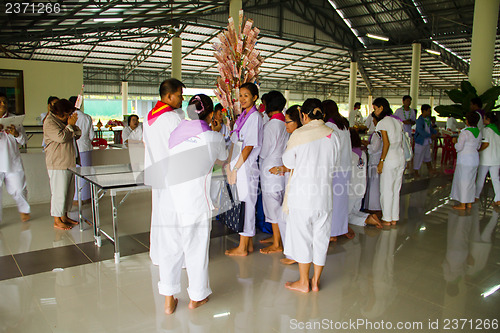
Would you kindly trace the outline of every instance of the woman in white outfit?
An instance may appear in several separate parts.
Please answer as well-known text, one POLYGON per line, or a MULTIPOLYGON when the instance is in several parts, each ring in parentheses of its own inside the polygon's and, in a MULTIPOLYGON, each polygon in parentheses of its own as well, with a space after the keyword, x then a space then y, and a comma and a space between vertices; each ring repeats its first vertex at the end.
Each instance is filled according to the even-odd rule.
MULTIPOLYGON (((93 122, 91 116, 78 109, 74 112, 78 115, 76 126, 80 128, 81 132, 81 136, 76 142, 77 145, 80 163, 78 166, 92 166, 92 140, 94 139, 94 135, 93 122)), ((90 186, 86 180, 80 180, 81 192, 81 200, 85 203, 89 203, 91 198, 90 191, 90 186)), ((78 188, 75 192, 73 200, 74 200, 73 204, 77 205, 78 195, 78 188)), ((75 175, 75 184, 78 184, 78 180, 75 175)))
POLYGON ((403 130, 403 123, 398 119, 390 116, 392 113, 389 103, 385 98, 376 98, 373 103, 374 112, 372 116, 378 120, 376 130, 381 133, 383 144, 381 157, 376 171, 380 174, 380 185, 382 216, 382 225, 395 225, 399 219, 399 212, 400 192, 405 164, 402 142, 403 130))
POLYGON ((339 163, 335 171, 333 181, 333 189, 334 193, 333 200, 333 211, 335 212, 332 217, 332 221, 331 236, 333 241, 337 241, 337 236, 345 235, 349 238, 354 238, 354 232, 348 228, 348 221, 349 183, 351 176, 351 143, 349 129, 349 123, 347 119, 340 115, 337 104, 331 100, 326 100, 322 102, 322 106, 325 113, 324 121, 326 126, 330 127, 339 138, 340 142, 339 163))
POLYGON ((306 293, 311 290, 318 291, 321 274, 326 261, 327 252, 329 244, 333 203, 333 171, 339 160, 340 141, 330 128, 324 125, 321 102, 317 99, 306 99, 301 109, 302 127, 294 131, 289 140, 283 158, 284 166, 292 170, 285 196, 284 210, 289 212, 287 222, 287 227, 285 245, 285 254, 289 255, 299 263, 300 279, 294 282, 286 282, 285 287, 291 289, 306 293), (309 278, 309 273, 312 262, 314 266, 314 273, 311 282, 309 278))
POLYGON ((271 245, 260 250, 261 253, 267 254, 284 251, 280 234, 279 224, 283 217, 282 209, 282 205, 285 188, 285 178, 279 175, 273 174, 269 171, 272 167, 282 165, 282 156, 285 150, 289 136, 286 129, 285 122, 285 116, 282 111, 286 104, 286 98, 278 91, 271 91, 267 94, 266 107, 265 111, 270 120, 264 125, 263 142, 259 157, 260 177, 261 183, 263 207, 266 221, 272 224, 273 233, 271 245))
POLYGON ((122 140, 124 144, 127 144, 129 140, 132 141, 143 141, 143 127, 141 123, 139 122, 139 118, 138 116, 134 114, 135 115, 130 115, 127 120, 128 124, 128 126, 123 129, 122 134, 122 140))
POLYGON ((491 112, 487 112, 484 118, 483 141, 480 148, 480 161, 476 183, 476 200, 478 200, 484 185, 484 182, 487 174, 490 173, 490 177, 492 182, 495 195, 494 200, 494 205, 496 206, 500 205, 500 180, 499 176, 500 162, 500 131, 496 124, 498 119, 495 114, 491 112))
MULTIPOLYGON (((22 220, 24 222, 30 220, 30 206, 27 200, 27 189, 24 171, 19 149, 19 145, 24 145, 26 142, 26 134, 22 125, 18 127, 12 125, 4 128, 3 125, 0 125, 0 223, 2 220, 2 195, 4 183, 8 193, 12 196, 15 201, 22 220)), ((0 92, 0 118, 7 118, 11 116, 8 112, 8 103, 7 96, 0 92)))
MULTIPOLYGON (((159 264, 160 277, 159 292, 168 298, 172 298, 181 291, 181 275, 183 263, 185 263, 189 283, 188 292, 190 300, 189 308, 193 309, 206 303, 211 292, 209 281, 208 266, 211 223, 213 205, 210 198, 210 188, 212 172, 215 161, 220 160, 226 160, 228 156, 223 136, 217 132, 213 132, 209 125, 212 121, 213 113, 213 104, 210 98, 203 94, 192 96, 187 111, 190 121, 184 119, 169 136, 169 154, 167 166, 167 177, 168 187, 172 201, 171 205, 161 205, 160 210, 162 216, 168 217, 167 225, 160 230, 160 240, 161 248, 159 264)), ((178 301, 174 298, 174 305, 178 301)))
MULTIPOLYGON (((287 133, 291 134, 298 128, 302 126, 300 118, 300 105, 294 105, 285 110, 285 124, 287 133)), ((285 187, 288 183, 291 170, 287 168, 283 165, 275 166, 268 170, 273 174, 283 176, 285 179, 285 187)), ((288 214, 282 211, 282 217, 279 221, 278 225, 282 243, 285 248, 286 232, 286 220, 288 214)), ((285 254, 285 258, 280 259, 281 263, 288 265, 296 263, 291 256, 285 254)))
MULTIPOLYGON (((372 213, 381 211, 380 198, 380 176, 377 171, 377 167, 380 161, 380 157, 382 153, 383 142, 380 132, 374 131, 369 138, 369 144, 367 145, 368 157, 368 179, 366 193, 365 197, 364 208, 372 213)), ((378 121, 372 117, 371 117, 375 127, 378 121)))
POLYGON ((475 199, 476 189, 476 177, 479 164, 479 155, 478 151, 481 146, 482 136, 480 130, 476 127, 481 116, 476 112, 468 112, 466 115, 466 127, 460 133, 458 139, 454 139, 455 144, 455 148, 457 152, 457 161, 452 184, 451 195, 451 199, 460 202, 452 208, 463 210, 467 208, 471 208, 475 199))
POLYGON ((244 83, 239 90, 239 101, 243 110, 236 121, 231 136, 232 143, 231 154, 237 157, 231 158, 231 163, 226 166, 226 172, 229 184, 237 184, 238 196, 241 201, 245 202, 245 213, 244 230, 240 234, 240 242, 238 246, 225 252, 226 255, 235 256, 246 256, 249 252, 253 252, 253 244, 252 239, 255 234, 255 206, 257 201, 259 176, 259 170, 257 161, 262 145, 263 122, 262 117, 255 106, 255 103, 258 98, 258 87, 252 83, 244 83))

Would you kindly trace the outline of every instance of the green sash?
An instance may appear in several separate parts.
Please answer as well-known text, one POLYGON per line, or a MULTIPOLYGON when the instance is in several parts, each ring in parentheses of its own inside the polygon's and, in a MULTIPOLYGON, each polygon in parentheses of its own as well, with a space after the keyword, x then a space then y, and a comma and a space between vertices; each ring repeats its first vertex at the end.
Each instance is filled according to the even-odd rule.
POLYGON ((473 134, 475 138, 477 138, 480 132, 480 130, 476 127, 466 127, 468 128, 464 128, 469 131, 473 134))
POLYGON ((490 124, 485 127, 492 129, 497 135, 500 135, 500 131, 496 125, 497 124, 490 124))

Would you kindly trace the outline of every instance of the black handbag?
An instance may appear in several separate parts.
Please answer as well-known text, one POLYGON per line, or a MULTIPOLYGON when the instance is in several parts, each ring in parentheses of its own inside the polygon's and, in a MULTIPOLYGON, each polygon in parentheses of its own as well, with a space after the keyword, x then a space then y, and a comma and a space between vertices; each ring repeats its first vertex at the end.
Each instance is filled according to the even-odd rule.
POLYGON ((245 215, 245 202, 239 201, 237 197, 237 189, 232 190, 230 185, 225 181, 225 186, 221 186, 219 206, 219 214, 217 219, 223 224, 233 231, 238 233, 243 232, 244 227, 245 215))

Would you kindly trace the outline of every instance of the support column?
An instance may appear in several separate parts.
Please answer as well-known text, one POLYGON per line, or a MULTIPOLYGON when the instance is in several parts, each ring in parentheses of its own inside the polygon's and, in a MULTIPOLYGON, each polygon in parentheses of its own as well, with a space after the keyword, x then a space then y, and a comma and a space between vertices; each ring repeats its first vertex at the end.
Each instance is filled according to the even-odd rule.
POLYGON ((355 115, 353 111, 354 105, 356 101, 356 94, 357 72, 357 62, 351 61, 350 66, 350 73, 349 94, 349 122, 350 126, 354 126, 354 121, 355 115))
POLYGON ((368 116, 373 112, 372 108, 373 110, 373 97, 374 96, 370 95, 368 97, 367 105, 368 103, 367 108, 368 112, 367 116, 368 116))
POLYGON ((431 107, 432 112, 434 109, 434 98, 435 100, 434 96, 431 96, 429 99, 429 104, 431 107))
POLYGON ((180 80, 182 80, 182 41, 181 37, 177 36, 172 38, 172 62, 171 77, 180 80))
POLYGON ((229 9, 229 16, 233 18, 235 25, 235 27, 238 27, 240 23, 239 22, 239 12, 242 8, 242 0, 230 0, 229 9))
POLYGON ((500 0, 475 0, 471 53, 471 57, 469 71, 469 80, 476 89, 479 96, 488 89, 492 87, 492 79, 493 63, 495 51, 495 43, 500 0))
POLYGON ((412 64, 411 73, 410 90, 410 94, 412 101, 411 108, 417 109, 419 93, 419 74, 420 70, 421 48, 421 43, 412 43, 412 64))
POLYGON ((290 107, 289 106, 290 92, 290 91, 291 90, 287 89, 286 88, 284 96, 286 100, 286 108, 290 107))
POLYGON ((121 88, 122 96, 122 115, 125 116, 128 114, 128 82, 126 81, 122 81, 122 90, 121 88))

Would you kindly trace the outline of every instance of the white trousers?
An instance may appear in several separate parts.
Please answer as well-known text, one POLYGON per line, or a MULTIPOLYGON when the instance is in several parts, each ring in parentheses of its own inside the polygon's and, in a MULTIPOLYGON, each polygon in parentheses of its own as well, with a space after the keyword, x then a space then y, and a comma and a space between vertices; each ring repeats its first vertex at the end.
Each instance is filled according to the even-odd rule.
POLYGON ((159 265, 158 252, 158 237, 159 221, 158 216, 159 198, 160 190, 158 189, 152 188, 151 192, 152 194, 152 208, 151 217, 150 240, 150 257, 154 265, 159 265))
POLYGON ((286 255, 290 256, 299 263, 313 263, 316 265, 323 266, 325 265, 331 230, 331 225, 332 211, 319 211, 296 209, 290 207, 287 224, 285 247, 284 251, 286 255))
POLYGON ((51 192, 51 216, 56 217, 60 217, 65 216, 67 212, 71 210, 72 202, 74 191, 74 178, 71 171, 65 170, 48 170, 49 180, 51 192))
POLYGON ((284 190, 279 192, 263 192, 262 194, 263 208, 265 216, 265 221, 274 224, 279 223, 283 216, 282 207, 283 200, 284 194, 284 190))
POLYGON ((417 144, 415 143, 413 162, 413 168, 414 170, 418 170, 421 168, 422 162, 430 162, 432 161, 431 157, 430 144, 423 145, 417 144))
POLYGON ((476 187, 476 177, 478 169, 477 165, 475 166, 465 165, 457 163, 454 174, 451 191, 451 199, 459 201, 461 203, 472 203, 475 201, 476 187))
POLYGON ((365 197, 365 209, 372 211, 377 211, 381 210, 380 197, 380 176, 377 172, 377 165, 369 165, 368 169, 368 173, 367 186, 365 197))
POLYGON ((478 170, 476 184, 476 193, 474 197, 479 198, 482 191, 487 174, 490 173, 495 195, 494 200, 495 202, 500 201, 500 182, 499 173, 500 167, 499 165, 495 166, 487 166, 479 165, 478 170))
POLYGON ((349 199, 349 223, 355 225, 361 226, 365 226, 365 222, 367 218, 370 215, 367 213, 361 212, 362 197, 350 196, 349 199))
POLYGON ((23 170, 16 172, 0 172, 0 221, 2 221, 2 202, 3 184, 5 183, 6 190, 12 197, 16 203, 19 213, 30 213, 30 207, 27 200, 27 189, 25 175, 23 170))
POLYGON ((384 163, 383 170, 380 176, 380 191, 381 197, 380 199, 382 211, 382 219, 387 222, 392 221, 399 221, 399 215, 400 191, 401 190, 404 167, 399 161, 386 160, 384 163))
POLYGON ((160 280, 158 286, 160 295, 171 296, 180 293, 181 289, 181 276, 183 263, 185 262, 189 284, 187 291, 191 300, 196 301, 200 301, 209 296, 212 292, 209 285, 209 274, 208 270, 210 234, 211 224, 209 217, 209 213, 197 214, 189 214, 172 212, 165 209, 160 209, 162 216, 162 220, 165 224, 158 228, 158 249, 160 280))
MULTIPOLYGON (((91 196, 90 191, 90 185, 87 181, 82 179, 79 176, 80 186, 82 188, 81 193, 81 200, 89 200, 91 196)), ((92 151, 87 151, 85 152, 79 152, 80 156, 80 165, 77 166, 91 166, 92 164, 92 151)), ((78 200, 77 188, 75 192, 73 200, 78 200)), ((78 180, 76 175, 75 178, 75 184, 78 184, 78 180)))
POLYGON ((348 208, 349 196, 349 181, 351 177, 351 171, 340 171, 335 173, 333 179, 333 210, 332 219, 331 236, 339 236, 348 233, 348 216, 349 212, 348 208))

